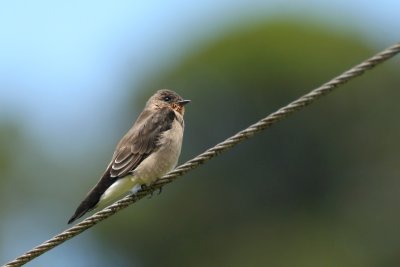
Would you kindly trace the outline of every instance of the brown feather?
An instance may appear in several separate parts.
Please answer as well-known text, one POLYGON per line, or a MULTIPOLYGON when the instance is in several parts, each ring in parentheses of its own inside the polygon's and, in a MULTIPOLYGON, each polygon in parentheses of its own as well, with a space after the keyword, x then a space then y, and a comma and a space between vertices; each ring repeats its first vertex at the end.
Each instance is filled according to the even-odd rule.
POLYGON ((159 109, 156 112, 146 109, 142 112, 133 126, 118 144, 113 157, 105 172, 97 184, 87 195, 68 222, 70 223, 82 216, 87 212, 95 208, 103 193, 117 180, 127 175, 135 169, 145 158, 158 149, 159 144, 158 140, 162 133, 170 129, 173 121, 176 117, 173 109, 167 106, 159 109))

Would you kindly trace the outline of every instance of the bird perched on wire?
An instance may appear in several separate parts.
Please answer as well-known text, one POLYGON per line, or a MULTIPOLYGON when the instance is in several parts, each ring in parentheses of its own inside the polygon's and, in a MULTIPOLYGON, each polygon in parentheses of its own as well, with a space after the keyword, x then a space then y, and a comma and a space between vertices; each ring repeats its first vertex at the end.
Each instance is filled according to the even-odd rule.
POLYGON ((185 100, 175 92, 167 89, 163 89, 158 91, 148 100, 144 109, 132 127, 119 142, 113 155, 112 159, 98 183, 92 188, 76 210, 73 216, 69 219, 68 223, 71 223, 93 209, 102 207, 132 190, 133 194, 143 186, 150 186, 159 178, 171 170, 176 166, 181 150, 184 128, 184 118, 185 106, 191 100, 185 100))

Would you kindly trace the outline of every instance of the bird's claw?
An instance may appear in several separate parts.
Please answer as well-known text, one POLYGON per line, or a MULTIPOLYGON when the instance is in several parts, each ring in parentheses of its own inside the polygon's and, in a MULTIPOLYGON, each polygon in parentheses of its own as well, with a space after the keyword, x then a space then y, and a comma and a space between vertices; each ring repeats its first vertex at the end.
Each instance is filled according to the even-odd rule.
POLYGON ((155 183, 153 183, 148 186, 145 184, 141 185, 141 189, 144 190, 146 190, 150 192, 149 200, 153 195, 154 191, 156 191, 158 188, 158 195, 161 194, 162 190, 162 186, 158 187, 155 186, 155 183))

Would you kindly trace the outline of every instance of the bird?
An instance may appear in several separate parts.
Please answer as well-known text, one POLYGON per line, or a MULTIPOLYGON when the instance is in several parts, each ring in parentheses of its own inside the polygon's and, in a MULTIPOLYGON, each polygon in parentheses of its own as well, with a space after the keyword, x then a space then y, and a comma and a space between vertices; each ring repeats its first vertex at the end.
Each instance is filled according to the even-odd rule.
POLYGON ((72 216, 68 221, 68 225, 78 219, 91 210, 102 207, 130 192, 134 193, 144 187, 151 187, 156 180, 173 169, 177 164, 181 151, 184 128, 184 121, 185 105, 191 101, 186 100, 172 90, 165 89, 161 89, 149 98, 144 108, 131 128, 123 137, 117 145, 110 162, 97 184, 89 191, 72 216))

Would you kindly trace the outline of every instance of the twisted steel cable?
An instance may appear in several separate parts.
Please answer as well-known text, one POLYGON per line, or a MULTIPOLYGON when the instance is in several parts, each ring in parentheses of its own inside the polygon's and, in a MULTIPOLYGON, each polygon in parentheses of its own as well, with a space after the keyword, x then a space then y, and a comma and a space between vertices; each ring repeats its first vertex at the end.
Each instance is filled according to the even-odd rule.
POLYGON ((228 150, 239 143, 251 137, 293 113, 307 106, 321 97, 329 93, 339 86, 362 74, 366 71, 391 58, 400 52, 400 43, 397 43, 348 70, 328 82, 304 95, 254 124, 232 136, 176 168, 161 178, 155 183, 154 187, 139 191, 135 196, 131 195, 127 196, 70 228, 57 235, 25 253, 14 260, 5 264, 4 267, 12 267, 21 266, 53 248, 72 238, 95 225, 101 221, 111 216, 120 210, 139 200, 147 195, 152 194, 154 190, 159 189, 163 186, 170 183, 177 178, 198 167, 219 154, 228 150))

